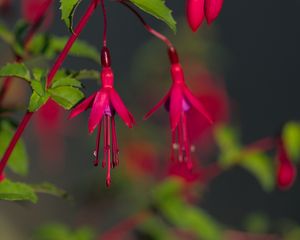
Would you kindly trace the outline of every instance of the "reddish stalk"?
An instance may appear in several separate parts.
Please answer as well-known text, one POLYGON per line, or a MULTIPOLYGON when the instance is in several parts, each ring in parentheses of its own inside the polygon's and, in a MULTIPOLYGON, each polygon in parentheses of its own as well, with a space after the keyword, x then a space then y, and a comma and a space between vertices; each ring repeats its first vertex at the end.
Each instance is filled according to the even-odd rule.
POLYGON ((140 14, 128 3, 123 0, 120 0, 120 3, 127 7, 129 10, 135 14, 144 26, 149 33, 150 33, 165 43, 170 49, 174 48, 174 47, 170 40, 164 35, 160 33, 154 29, 149 25, 146 22, 140 14))
POLYGON ((106 47, 107 45, 107 15, 105 5, 104 0, 101 0, 101 4, 103 15, 103 47, 106 47))
MULTIPOLYGON (((98 5, 100 0, 92 0, 91 3, 75 29, 74 34, 70 37, 63 50, 58 57, 49 73, 47 80, 47 87, 49 87, 55 75, 59 69, 63 62, 67 56, 72 46, 87 23, 92 14, 98 5)), ((10 156, 16 145, 18 141, 22 135, 31 118, 33 114, 32 112, 27 112, 21 121, 21 122, 14 135, 1 160, 0 165, 0 176, 6 166, 10 156)))

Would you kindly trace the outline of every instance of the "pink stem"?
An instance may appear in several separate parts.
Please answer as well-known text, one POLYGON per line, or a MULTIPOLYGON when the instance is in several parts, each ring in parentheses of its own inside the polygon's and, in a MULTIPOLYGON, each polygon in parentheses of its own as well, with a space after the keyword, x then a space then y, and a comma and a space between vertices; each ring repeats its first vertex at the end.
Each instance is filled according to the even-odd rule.
MULTIPOLYGON (((81 32, 88 21, 90 17, 96 8, 99 2, 99 0, 92 0, 91 3, 88 8, 83 17, 82 17, 75 30, 75 35, 72 35, 66 44, 63 50, 60 54, 51 70, 50 71, 47 80, 47 87, 49 87, 55 75, 59 69, 67 55, 73 44, 78 37, 81 32)), ((23 118, 20 124, 3 156, 0 163, 0 176, 3 171, 15 146, 23 133, 33 114, 33 112, 27 112, 23 118)))
POLYGON ((101 0, 101 5, 103 13, 103 22, 104 20, 103 28, 104 26, 103 31, 103 47, 106 47, 107 45, 107 15, 105 6, 104 1, 105 0, 101 0))
POLYGON ((125 1, 124 0, 120 0, 120 3, 124 5, 125 6, 137 16, 148 32, 155 36, 165 43, 168 47, 169 48, 174 48, 174 47, 170 40, 164 35, 160 33, 154 29, 149 25, 146 22, 140 14, 129 4, 125 1))

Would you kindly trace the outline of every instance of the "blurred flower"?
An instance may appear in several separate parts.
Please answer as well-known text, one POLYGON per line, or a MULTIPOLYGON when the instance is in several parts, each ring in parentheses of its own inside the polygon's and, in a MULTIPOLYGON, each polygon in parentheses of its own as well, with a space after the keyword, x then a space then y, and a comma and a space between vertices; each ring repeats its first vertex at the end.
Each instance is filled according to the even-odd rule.
POLYGON ((158 108, 165 104, 166 108, 169 112, 172 135, 171 160, 176 160, 180 162, 184 162, 187 164, 188 168, 192 168, 191 148, 188 136, 187 119, 186 111, 187 113, 192 107, 196 110, 207 119, 208 122, 212 123, 212 119, 205 109, 202 104, 191 92, 187 86, 185 82, 183 71, 181 66, 178 62, 177 64, 173 63, 171 67, 171 73, 173 81, 171 88, 168 93, 145 117, 146 119, 150 117, 158 108), (179 151, 176 158, 175 150, 179 151))
POLYGON ((208 24, 210 24, 217 18, 221 11, 223 5, 223 1, 225 0, 205 0, 205 13, 206 19, 208 24))
MULTIPOLYGON (((88 123, 89 132, 92 133, 98 126, 98 131, 96 147, 94 154, 96 158, 94 162, 95 167, 99 164, 99 150, 101 129, 102 121, 104 128, 104 158, 102 162, 103 167, 107 166, 107 170, 106 185, 109 187, 111 183, 111 178, 110 174, 111 166, 111 154, 112 156, 112 167, 116 167, 119 163, 118 155, 119 155, 115 123, 115 112, 119 115, 126 125, 130 128, 135 124, 133 116, 127 109, 120 97, 114 88, 114 77, 111 67, 105 65, 110 65, 110 59, 108 64, 101 64, 104 66, 101 73, 102 86, 100 90, 85 100, 72 110, 70 117, 71 119, 91 107, 91 111, 88 123)), ((104 48, 102 51, 102 55, 109 56, 108 48, 104 48)))
MULTIPOLYGON (((49 0, 21 0, 21 9, 22 15, 25 20, 31 24, 33 24, 37 21, 38 21, 41 15, 44 11, 44 9, 46 5, 49 0)), ((47 14, 45 23, 47 24, 45 25, 49 25, 51 21, 53 13, 50 11, 51 12, 47 14)))
POLYGON ((36 113, 34 120, 35 122, 35 128, 38 140, 39 150, 41 155, 40 159, 43 159, 43 164, 45 165, 45 169, 52 172, 61 169, 62 162, 64 153, 64 145, 62 137, 64 129, 63 116, 63 109, 57 104, 54 101, 50 100, 36 113))
POLYGON ((283 142, 280 138, 280 140, 278 140, 277 153, 277 158, 279 162, 277 172, 277 183, 279 188, 283 190, 290 188, 293 184, 295 180, 297 174, 297 170, 290 158, 289 158, 286 147, 285 147, 283 142))

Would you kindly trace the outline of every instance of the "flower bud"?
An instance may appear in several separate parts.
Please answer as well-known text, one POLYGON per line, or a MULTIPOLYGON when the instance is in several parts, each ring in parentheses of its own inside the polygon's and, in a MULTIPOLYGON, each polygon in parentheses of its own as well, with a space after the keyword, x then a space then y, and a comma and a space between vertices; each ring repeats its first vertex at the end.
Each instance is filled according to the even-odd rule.
POLYGON ((205 16, 208 24, 211 24, 218 16, 222 8, 223 2, 223 0, 206 0, 205 3, 205 16))
POLYGON ((192 31, 196 32, 198 28, 199 28, 203 21, 205 16, 204 11, 204 0, 187 0, 186 13, 188 22, 190 27, 191 27, 192 31))

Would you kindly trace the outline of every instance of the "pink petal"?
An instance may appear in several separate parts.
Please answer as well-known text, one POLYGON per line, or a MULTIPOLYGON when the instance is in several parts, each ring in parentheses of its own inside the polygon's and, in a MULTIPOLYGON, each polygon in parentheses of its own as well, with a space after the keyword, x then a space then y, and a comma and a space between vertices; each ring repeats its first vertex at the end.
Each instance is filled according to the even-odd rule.
POLYGON ((92 100, 93 102, 95 95, 96 97, 96 93, 92 95, 77 105, 71 112, 68 118, 71 119, 75 117, 81 113, 86 110, 90 107, 91 107, 92 103, 92 100))
POLYGON ((183 110, 183 96, 181 86, 176 84, 172 87, 171 91, 170 102, 170 118, 171 128, 173 132, 176 128, 180 120, 181 114, 183 110))
POLYGON ((206 0, 205 5, 205 14, 208 24, 211 24, 218 16, 221 11, 223 3, 223 0, 206 0))
POLYGON ((110 100, 114 108, 118 114, 125 123, 129 128, 133 127, 134 123, 134 121, 133 117, 129 111, 127 109, 117 92, 113 89, 111 89, 110 92, 110 100))
POLYGON ((193 95, 189 89, 185 86, 184 89, 184 95, 189 103, 208 120, 210 124, 213 124, 213 121, 210 115, 206 110, 201 102, 193 95))
POLYGON ((107 91, 100 90, 96 95, 92 108, 89 119, 88 124, 89 133, 92 133, 97 126, 101 120, 104 114, 104 111, 108 104, 108 95, 107 91))
POLYGON ((158 104, 153 107, 144 117, 144 120, 146 120, 155 112, 167 101, 170 96, 170 90, 167 94, 167 95, 164 96, 163 99, 160 100, 158 104))
POLYGON ((192 31, 196 32, 198 28, 199 28, 203 21, 205 16, 204 11, 204 0, 187 0, 186 11, 187 18, 189 25, 192 30, 192 31))

